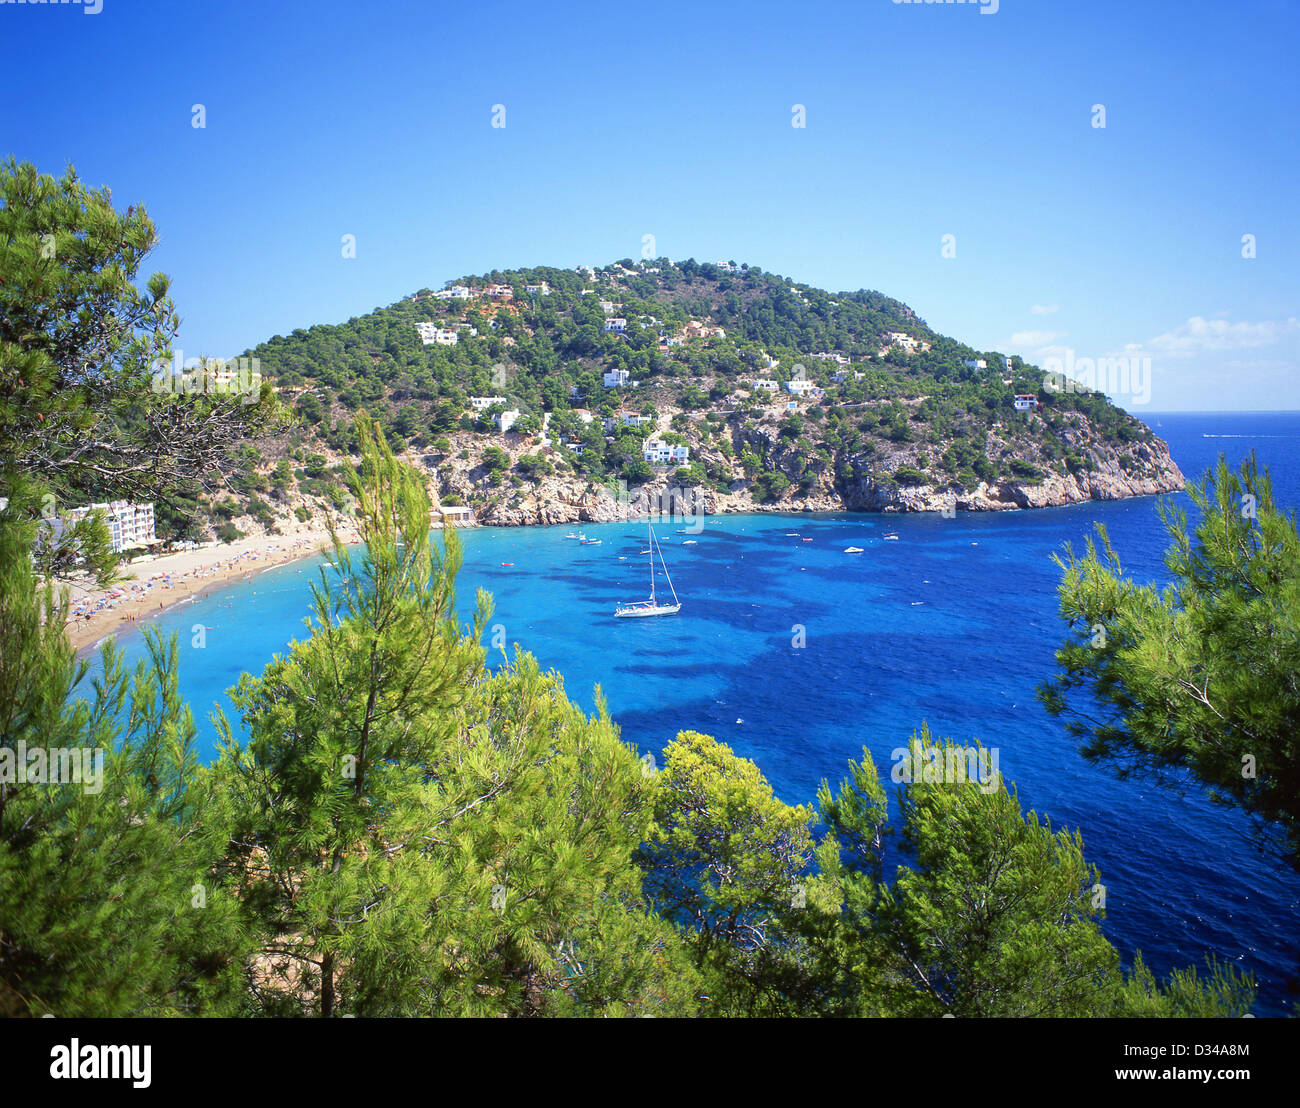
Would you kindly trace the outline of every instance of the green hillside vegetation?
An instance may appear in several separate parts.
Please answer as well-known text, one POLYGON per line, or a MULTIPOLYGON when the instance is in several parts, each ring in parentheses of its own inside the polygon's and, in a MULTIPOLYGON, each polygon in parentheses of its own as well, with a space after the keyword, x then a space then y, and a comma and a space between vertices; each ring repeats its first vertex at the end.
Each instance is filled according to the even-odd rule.
POLYGON ((255 516, 268 495, 338 498, 337 465, 357 451, 356 412, 369 411, 399 454, 409 450, 437 470, 465 462, 473 481, 460 488, 443 481, 438 494, 482 505, 552 475, 599 483, 624 480, 635 487, 656 475, 642 457, 642 442, 652 434, 690 447, 690 465, 671 470, 679 482, 724 493, 746 488, 756 503, 775 503, 871 483, 884 488, 919 484, 970 492, 982 482, 1038 483, 1048 474, 1082 473, 1097 465, 1097 449, 1119 453, 1125 472, 1146 471, 1151 431, 1096 392, 1048 392, 1041 369, 991 351, 979 351, 932 331, 910 308, 877 292, 828 293, 757 269, 655 259, 584 272, 541 267, 468 276, 446 283, 471 289, 470 299, 437 299, 430 289, 341 324, 322 324, 273 338, 249 350, 300 424, 281 446, 293 476, 276 489, 268 478, 271 457, 254 459, 236 489, 255 516), (824 392, 790 410, 786 381, 804 377, 824 392), (422 322, 459 334, 455 345, 423 344, 417 329, 422 322), (502 435, 492 420, 505 409, 521 413, 509 435, 502 435), (1016 393, 1037 395, 1037 412, 1014 411, 1016 393), (604 373, 625 370, 627 387, 606 388, 604 373), (626 411, 650 418, 640 426, 619 426, 626 411), (480 412, 471 408, 470 397, 501 398, 480 412), (508 301, 483 295, 492 285, 510 288, 508 301), (751 387, 756 378, 778 382, 776 394, 751 387), (610 318, 627 321, 623 333, 604 330, 610 318), (545 283, 545 294, 524 289, 545 283), (984 370, 963 363, 983 359, 984 370))

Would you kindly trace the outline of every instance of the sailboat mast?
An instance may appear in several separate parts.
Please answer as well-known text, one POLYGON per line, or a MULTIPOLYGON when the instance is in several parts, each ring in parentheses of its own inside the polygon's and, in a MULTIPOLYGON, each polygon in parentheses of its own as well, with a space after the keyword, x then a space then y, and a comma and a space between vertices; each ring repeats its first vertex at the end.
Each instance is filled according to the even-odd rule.
MULTIPOLYGON (((666 578, 670 586, 670 591, 672 592, 674 604, 679 604, 671 578, 666 566, 666 562, 663 558, 662 554, 662 550, 658 543, 656 538, 654 544, 655 549, 658 549, 661 563, 663 566, 666 578)), ((653 553, 652 555, 652 563, 653 561, 653 553)))
POLYGON ((650 599, 653 605, 655 598, 654 569, 654 538, 652 529, 648 518, 648 535, 651 540, 649 554, 650 594, 650 599))

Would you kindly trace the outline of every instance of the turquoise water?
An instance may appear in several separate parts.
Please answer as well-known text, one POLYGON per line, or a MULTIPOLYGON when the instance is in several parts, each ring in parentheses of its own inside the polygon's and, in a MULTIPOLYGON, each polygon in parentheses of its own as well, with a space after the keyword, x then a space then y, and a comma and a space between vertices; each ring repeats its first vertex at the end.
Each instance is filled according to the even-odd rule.
MULTIPOLYGON (((1260 1015, 1291 1010, 1287 984, 1300 956, 1300 879, 1256 855, 1245 842, 1246 822, 1234 811, 1209 805, 1195 789, 1182 796, 1135 781, 1121 782, 1082 761, 1074 742, 1037 704, 1034 687, 1052 672, 1062 630, 1056 611, 1057 571, 1049 556, 1067 542, 1080 550, 1095 521, 1106 523, 1127 572, 1142 580, 1161 580, 1164 539, 1153 498, 993 516, 739 516, 708 518, 700 535, 674 535, 676 524, 656 528, 683 611, 677 616, 638 620, 613 619, 615 603, 644 599, 647 591, 644 524, 585 525, 600 547, 564 539, 571 527, 467 530, 458 605, 467 620, 479 586, 496 598, 488 636, 499 633, 563 675, 570 696, 590 710, 598 684, 625 738, 656 754, 682 728, 710 733, 758 763, 783 800, 809 802, 823 776, 835 782, 865 745, 887 773, 891 754, 926 719, 935 733, 998 748, 1003 776, 1016 783, 1023 805, 1083 833, 1086 851, 1108 887, 1107 932, 1127 959, 1137 947, 1159 973, 1216 953, 1257 974, 1261 986, 1260 1015)), ((257 670, 303 629, 316 560, 276 569, 163 616, 158 625, 181 636, 182 688, 199 717, 209 752, 216 734, 205 715, 244 669, 257 670), (203 649, 191 645, 194 625, 210 626, 203 649)), ((1253 445, 1272 468, 1280 501, 1300 504, 1300 415, 1163 415, 1150 418, 1189 477, 1200 473, 1222 449, 1233 462, 1253 445)), ((131 658, 142 652, 138 633, 120 640, 131 658)))

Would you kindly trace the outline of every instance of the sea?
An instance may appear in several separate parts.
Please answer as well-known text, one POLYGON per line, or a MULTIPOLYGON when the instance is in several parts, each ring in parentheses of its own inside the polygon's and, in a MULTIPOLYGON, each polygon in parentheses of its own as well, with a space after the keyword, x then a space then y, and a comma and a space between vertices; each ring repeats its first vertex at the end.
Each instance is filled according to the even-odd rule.
MULTIPOLYGON (((563 677, 567 695, 590 711, 602 695, 624 739, 656 757, 680 730, 704 731, 758 764, 778 796, 789 803, 813 803, 820 781, 836 785, 866 748, 887 778, 893 753, 926 721, 934 735, 998 749, 999 769, 1025 807, 1058 829, 1078 830, 1107 891, 1104 930, 1128 964, 1137 951, 1160 976, 1215 955, 1257 976, 1256 1015, 1291 1015, 1300 976, 1300 875, 1251 846, 1247 821, 1237 810, 1212 804, 1193 783, 1177 791, 1088 764, 1062 723, 1047 715, 1034 692, 1056 669, 1053 653, 1063 641, 1053 554, 1082 550, 1096 523, 1105 524, 1126 573, 1142 583, 1164 583, 1167 536, 1158 514, 1159 498, 1192 508, 1184 493, 1021 512, 958 515, 760 514, 706 517, 698 534, 677 534, 689 522, 664 522, 655 529, 682 611, 671 618, 615 619, 615 604, 645 599, 650 587, 645 523, 465 530, 457 609, 468 622, 479 587, 494 597, 484 644, 519 645, 563 677), (577 529, 600 545, 583 545, 565 536, 577 529)), ((160 616, 157 625, 180 638, 180 691, 195 710, 205 759, 216 752, 211 711, 220 705, 239 727, 226 693, 244 670, 256 672, 304 632, 311 587, 324 558, 272 569, 160 616)), ((1252 449, 1272 476, 1276 500, 1289 510, 1300 506, 1300 413, 1142 413, 1191 482, 1223 456, 1235 467, 1252 449)), ((118 635, 129 661, 144 655, 140 632, 118 635)), ((668 583, 659 570, 655 592, 664 600, 668 583)))

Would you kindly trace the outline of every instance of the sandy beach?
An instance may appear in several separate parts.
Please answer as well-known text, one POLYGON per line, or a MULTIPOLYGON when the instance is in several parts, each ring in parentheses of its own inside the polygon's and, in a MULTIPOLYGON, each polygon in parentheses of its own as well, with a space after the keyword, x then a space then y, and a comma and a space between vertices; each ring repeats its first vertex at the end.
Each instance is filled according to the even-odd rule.
MULTIPOLYGON (((248 537, 228 544, 213 543, 174 553, 136 559, 121 567, 122 581, 106 589, 95 587, 92 582, 72 582, 67 585, 70 603, 67 630, 69 641, 82 656, 117 631, 157 616, 177 604, 187 602, 264 570, 318 554, 331 543, 327 532, 317 529, 279 536, 248 537)), ((349 544, 360 541, 353 528, 341 530, 340 539, 349 544)))

